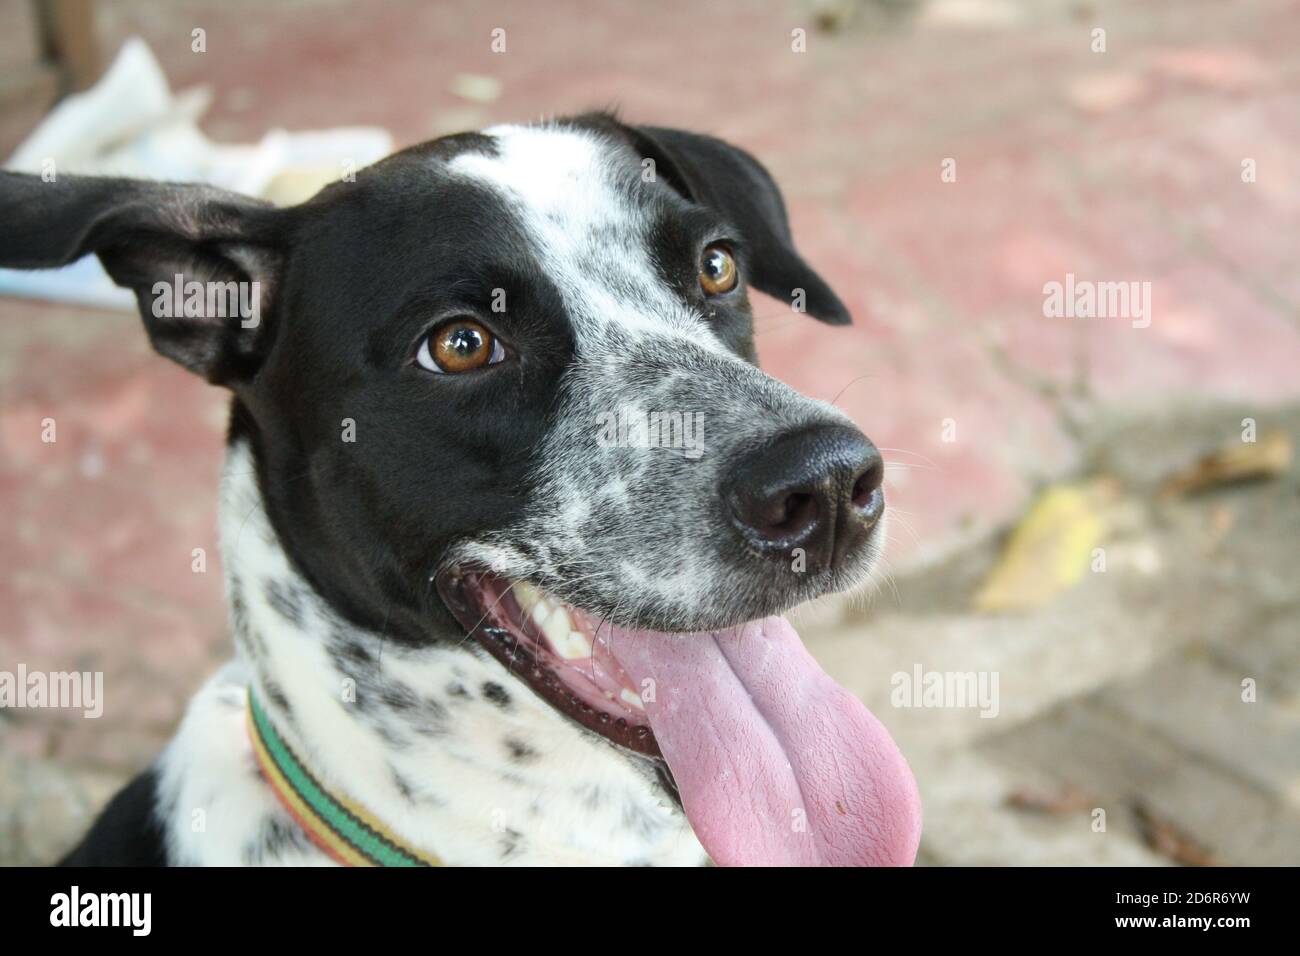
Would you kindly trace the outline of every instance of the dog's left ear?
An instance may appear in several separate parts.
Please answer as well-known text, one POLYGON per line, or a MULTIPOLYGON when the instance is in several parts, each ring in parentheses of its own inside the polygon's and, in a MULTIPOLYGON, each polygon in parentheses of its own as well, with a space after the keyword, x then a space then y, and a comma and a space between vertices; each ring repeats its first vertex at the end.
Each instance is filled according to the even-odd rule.
POLYGON ((48 182, 34 175, 0 171, 0 266, 27 269, 52 268, 95 253, 116 284, 132 289, 154 349, 215 384, 229 385, 252 378, 270 341, 275 293, 286 257, 288 224, 292 211, 277 209, 264 202, 203 185, 158 183, 127 179, 67 175, 48 182))
POLYGON ((739 228, 750 249, 751 285, 797 307, 802 299, 803 310, 830 325, 846 325, 852 321, 848 310, 828 285, 799 255, 794 248, 783 198, 770 174, 752 155, 721 140, 708 136, 675 129, 621 124, 642 156, 654 160, 656 174, 689 200, 716 210, 739 228))

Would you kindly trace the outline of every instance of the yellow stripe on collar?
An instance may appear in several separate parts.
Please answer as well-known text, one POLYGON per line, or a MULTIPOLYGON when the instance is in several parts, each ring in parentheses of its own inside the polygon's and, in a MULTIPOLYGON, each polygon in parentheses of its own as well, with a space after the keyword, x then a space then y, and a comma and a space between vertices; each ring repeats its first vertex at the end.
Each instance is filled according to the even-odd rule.
POLYGON ((253 749, 264 775, 285 808, 317 845, 339 863, 350 866, 441 866, 439 858, 407 846, 363 807, 321 785, 273 727, 250 686, 248 695, 247 722, 253 749))

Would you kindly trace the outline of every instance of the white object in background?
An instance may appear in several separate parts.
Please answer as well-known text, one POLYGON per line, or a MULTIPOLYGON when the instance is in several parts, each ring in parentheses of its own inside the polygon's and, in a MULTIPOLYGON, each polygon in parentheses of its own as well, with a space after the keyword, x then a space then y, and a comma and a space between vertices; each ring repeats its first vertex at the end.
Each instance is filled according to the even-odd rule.
MULTIPOLYGON (((52 169, 56 177, 65 173, 120 176, 178 182, 201 182, 249 195, 293 201, 308 198, 300 193, 383 158, 393 149, 390 133, 378 127, 360 127, 293 133, 273 128, 255 145, 213 143, 197 126, 212 101, 211 90, 203 86, 173 94, 158 62, 141 38, 128 38, 107 71, 91 89, 64 98, 5 163, 8 170, 41 174, 52 169)), ((135 311, 135 294, 114 285, 94 256, 60 269, 33 271, 0 269, 0 295, 45 299, 135 311)))
POLYGON ((106 145, 133 139, 169 113, 173 103, 171 91, 159 65, 143 40, 134 36, 126 41, 108 70, 93 87, 83 92, 69 95, 54 107, 37 128, 17 149, 7 164, 8 169, 40 173, 43 161, 54 158, 60 171, 95 171, 95 165, 106 145))

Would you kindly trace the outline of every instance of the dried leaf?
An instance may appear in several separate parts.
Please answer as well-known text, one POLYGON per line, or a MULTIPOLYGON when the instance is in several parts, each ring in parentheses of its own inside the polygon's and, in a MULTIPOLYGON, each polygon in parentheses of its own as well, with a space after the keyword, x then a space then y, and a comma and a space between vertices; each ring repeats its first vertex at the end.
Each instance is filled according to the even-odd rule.
POLYGON ((1217 862, 1208 849, 1140 802, 1135 802, 1133 808, 1144 842, 1153 851, 1181 865, 1190 866, 1218 866, 1217 862))
POLYGON ((1172 475, 1164 481, 1159 492, 1163 496, 1189 493, 1243 481, 1276 477, 1286 472, 1290 466, 1293 455, 1293 446, 1290 436, 1285 432, 1273 429, 1260 433, 1254 442, 1232 442, 1203 457, 1190 467, 1172 475))
POLYGON ((1041 606, 1079 582, 1088 571, 1093 553, 1105 534, 1107 510, 1116 497, 1117 487, 1113 479, 1101 478, 1084 482, 1056 485, 1045 490, 1012 532, 998 561, 976 594, 973 605, 981 613, 1025 610, 1041 606))
POLYGON ((1054 791, 1039 791, 1026 788, 1015 790, 1008 794, 1005 801, 1006 805, 1014 809, 1030 812, 1058 815, 1090 809, 1096 805, 1096 801, 1074 785, 1066 785, 1054 791))

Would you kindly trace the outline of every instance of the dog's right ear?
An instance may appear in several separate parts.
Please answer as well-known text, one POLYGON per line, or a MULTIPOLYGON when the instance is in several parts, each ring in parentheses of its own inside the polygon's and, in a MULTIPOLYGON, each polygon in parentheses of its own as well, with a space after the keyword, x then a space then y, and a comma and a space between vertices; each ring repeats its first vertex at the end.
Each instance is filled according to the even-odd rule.
POLYGON ((157 183, 119 178, 60 176, 56 182, 21 173, 0 172, 0 266, 27 269, 58 267, 94 252, 117 284, 133 290, 154 349, 216 384, 230 384, 251 378, 270 341, 277 284, 286 258, 289 211, 208 186, 157 183))

